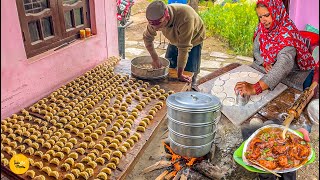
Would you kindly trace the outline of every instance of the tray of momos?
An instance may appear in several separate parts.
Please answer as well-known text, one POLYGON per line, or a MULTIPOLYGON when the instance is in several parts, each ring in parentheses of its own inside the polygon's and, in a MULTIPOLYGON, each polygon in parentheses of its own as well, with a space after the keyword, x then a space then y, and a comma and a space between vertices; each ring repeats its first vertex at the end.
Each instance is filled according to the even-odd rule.
POLYGON ((151 85, 147 82, 133 78, 128 75, 122 75, 114 72, 114 67, 120 59, 111 56, 111 58, 57 89, 46 97, 41 99, 32 105, 6 118, 1 121, 1 166, 9 171, 9 161, 14 154, 23 154, 28 158, 30 166, 27 172, 17 176, 24 179, 89 179, 117 179, 120 173, 115 171, 124 170, 127 164, 122 163, 130 154, 134 154, 135 146, 146 139, 145 135, 155 123, 154 119, 160 111, 164 111, 165 99, 175 91, 162 89, 159 85, 151 85))

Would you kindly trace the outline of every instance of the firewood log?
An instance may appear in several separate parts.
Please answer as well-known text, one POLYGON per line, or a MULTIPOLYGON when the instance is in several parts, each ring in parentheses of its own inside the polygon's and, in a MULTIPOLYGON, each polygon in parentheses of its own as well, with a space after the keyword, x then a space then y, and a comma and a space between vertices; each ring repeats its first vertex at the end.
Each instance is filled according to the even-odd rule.
POLYGON ((196 171, 211 179, 220 179, 224 176, 226 172, 223 172, 218 166, 214 166, 214 165, 206 161, 201 161, 200 163, 196 163, 192 168, 196 171))
POLYGON ((199 172, 196 171, 192 169, 190 169, 188 179, 193 180, 210 180, 209 178, 199 172))

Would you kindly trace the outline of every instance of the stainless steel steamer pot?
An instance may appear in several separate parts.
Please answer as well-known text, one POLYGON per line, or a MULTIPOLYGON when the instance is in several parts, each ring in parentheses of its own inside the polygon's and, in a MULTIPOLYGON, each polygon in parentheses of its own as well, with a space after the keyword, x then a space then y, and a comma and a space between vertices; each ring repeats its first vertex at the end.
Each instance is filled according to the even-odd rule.
POLYGON ((180 155, 190 157, 200 157, 206 155, 210 151, 212 143, 213 142, 216 130, 216 126, 221 116, 220 107, 221 109, 221 104, 219 98, 211 95, 199 92, 190 91, 188 92, 182 92, 173 94, 168 97, 166 102, 168 110, 167 112, 170 146, 174 152, 180 155))
MULTIPOLYGON (((179 132, 182 134, 188 134, 188 133, 193 136, 200 136, 205 135, 209 132, 214 132, 216 128, 216 122, 214 121, 210 123, 187 123, 176 120, 168 116, 168 126, 174 130, 174 131, 179 132)), ((218 115, 214 120, 217 120, 218 115)))
POLYGON ((200 146, 209 143, 213 140, 214 136, 214 132, 206 134, 207 135, 195 136, 191 136, 183 134, 178 133, 173 130, 169 127, 169 135, 171 139, 177 143, 182 144, 188 146, 200 146))

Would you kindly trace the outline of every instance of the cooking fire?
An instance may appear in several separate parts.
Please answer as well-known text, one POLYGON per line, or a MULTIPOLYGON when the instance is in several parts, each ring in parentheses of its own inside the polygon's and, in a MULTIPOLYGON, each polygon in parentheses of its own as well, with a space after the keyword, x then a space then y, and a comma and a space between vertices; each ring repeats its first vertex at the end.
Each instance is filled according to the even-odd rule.
POLYGON ((165 168, 165 170, 155 180, 185 180, 189 179, 196 180, 216 179, 220 179, 225 175, 219 167, 215 166, 208 161, 208 156, 206 155, 202 157, 195 158, 191 157, 185 157, 178 154, 174 153, 169 144, 162 142, 162 143, 167 154, 165 156, 167 160, 162 160, 150 166, 143 170, 143 173, 147 173, 155 170, 165 168))

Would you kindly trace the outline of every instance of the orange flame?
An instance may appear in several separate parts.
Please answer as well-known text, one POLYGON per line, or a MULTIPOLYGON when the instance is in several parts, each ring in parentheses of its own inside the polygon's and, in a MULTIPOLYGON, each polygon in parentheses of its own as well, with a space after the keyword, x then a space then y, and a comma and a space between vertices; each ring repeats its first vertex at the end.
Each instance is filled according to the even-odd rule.
POLYGON ((198 158, 191 158, 186 164, 186 165, 191 166, 193 165, 196 160, 198 160, 198 158))
POLYGON ((178 172, 181 168, 182 170, 182 166, 181 166, 179 161, 175 163, 174 166, 175 171, 177 171, 178 172))
POLYGON ((171 156, 171 161, 173 164, 174 170, 176 174, 181 168, 182 170, 182 166, 180 164, 180 160, 184 160, 183 159, 186 161, 186 165, 188 166, 192 166, 197 160, 202 160, 203 158, 204 157, 196 158, 192 158, 184 157, 174 153, 173 151, 166 143, 162 142, 165 148, 170 152, 171 156))

